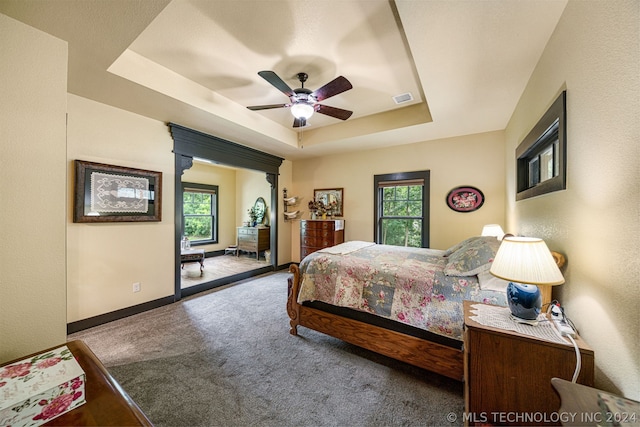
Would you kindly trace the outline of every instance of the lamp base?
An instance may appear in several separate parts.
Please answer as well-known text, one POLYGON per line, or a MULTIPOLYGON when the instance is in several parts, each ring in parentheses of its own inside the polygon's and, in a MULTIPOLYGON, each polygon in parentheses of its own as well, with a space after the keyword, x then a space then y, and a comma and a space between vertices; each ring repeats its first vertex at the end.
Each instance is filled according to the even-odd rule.
POLYGON ((512 314, 510 314, 510 318, 515 322, 517 323, 526 324, 532 326, 536 326, 540 323, 539 322, 537 319, 533 320, 525 319, 517 317, 512 314))
POLYGON ((532 320, 536 320, 541 311, 542 300, 540 291, 536 285, 516 283, 510 282, 507 287, 507 301, 512 314, 516 318, 530 321, 532 320))

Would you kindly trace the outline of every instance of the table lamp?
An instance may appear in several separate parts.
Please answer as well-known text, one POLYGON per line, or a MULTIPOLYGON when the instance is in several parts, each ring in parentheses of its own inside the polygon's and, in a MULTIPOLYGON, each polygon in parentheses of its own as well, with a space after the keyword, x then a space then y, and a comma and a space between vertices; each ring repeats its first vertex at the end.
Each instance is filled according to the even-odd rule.
POLYGON ((524 237, 505 237, 500 245, 489 272, 495 276, 510 282, 507 287, 507 299, 513 319, 525 323, 534 323, 541 311, 541 293, 537 285, 558 285, 564 283, 564 279, 551 253, 543 239, 524 237))
POLYGON ((499 224, 488 224, 483 227, 482 231, 481 236, 495 236, 498 240, 502 240, 505 234, 502 228, 499 224))

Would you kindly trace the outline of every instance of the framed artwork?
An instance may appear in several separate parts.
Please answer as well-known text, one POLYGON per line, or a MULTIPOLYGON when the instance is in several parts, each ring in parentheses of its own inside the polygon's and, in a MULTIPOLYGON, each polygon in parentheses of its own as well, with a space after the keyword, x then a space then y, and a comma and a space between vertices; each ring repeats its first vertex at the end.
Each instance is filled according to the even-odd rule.
POLYGON ((449 192, 446 198, 446 202, 448 207, 457 212, 471 212, 480 208, 485 201, 483 193, 477 188, 470 186, 461 186, 453 189, 449 192))
POLYGON ((343 207, 343 188, 336 188, 332 189, 314 189, 314 202, 321 202, 324 207, 331 207, 331 215, 336 217, 340 217, 344 216, 343 207))
POLYGON ((161 213, 162 173, 151 171, 90 162, 75 159, 75 183, 74 212, 73 219, 74 223, 129 222, 161 221, 161 213))

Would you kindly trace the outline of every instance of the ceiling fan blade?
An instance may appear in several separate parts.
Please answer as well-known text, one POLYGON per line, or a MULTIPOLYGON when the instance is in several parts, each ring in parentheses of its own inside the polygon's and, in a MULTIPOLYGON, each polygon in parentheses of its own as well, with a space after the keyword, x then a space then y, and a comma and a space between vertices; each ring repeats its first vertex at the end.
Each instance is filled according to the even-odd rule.
POLYGON ((275 72, 271 71, 259 71, 258 74, 275 87, 289 97, 293 96, 295 93, 275 72))
POLYGON ((317 101, 321 101, 353 88, 351 84, 344 76, 340 76, 313 92, 312 94, 316 97, 317 101))
POLYGON ((295 118, 294 121, 293 126, 294 128, 307 126, 306 125, 306 119, 302 118, 295 118))
POLYGON ((269 105, 251 106, 247 107, 247 108, 254 111, 259 110, 271 109, 288 107, 291 105, 289 104, 273 104, 269 105))
POLYGON ((315 104, 315 110, 319 113, 323 114, 342 120, 346 120, 354 113, 351 111, 325 105, 319 104, 315 104))

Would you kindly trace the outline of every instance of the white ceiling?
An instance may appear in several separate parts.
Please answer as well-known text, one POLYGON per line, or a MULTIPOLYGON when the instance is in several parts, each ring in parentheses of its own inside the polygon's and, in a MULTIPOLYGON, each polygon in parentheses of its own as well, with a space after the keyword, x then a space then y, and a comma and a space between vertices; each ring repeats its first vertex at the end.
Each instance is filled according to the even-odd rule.
POLYGON ((95 0, 0 0, 0 12, 69 42, 69 92, 156 119, 180 124, 293 160, 304 157, 402 144, 504 129, 547 42, 568 1, 564 0, 95 0), (354 87, 321 103, 355 112, 346 122, 316 113, 302 130, 292 128, 293 118, 287 108, 251 111, 246 106, 287 103, 287 97, 256 74, 262 70, 273 70, 292 88, 301 87, 295 75, 303 71, 310 76, 304 87, 314 90, 342 74, 354 87), (410 92, 415 100, 397 106, 392 97, 410 92))

